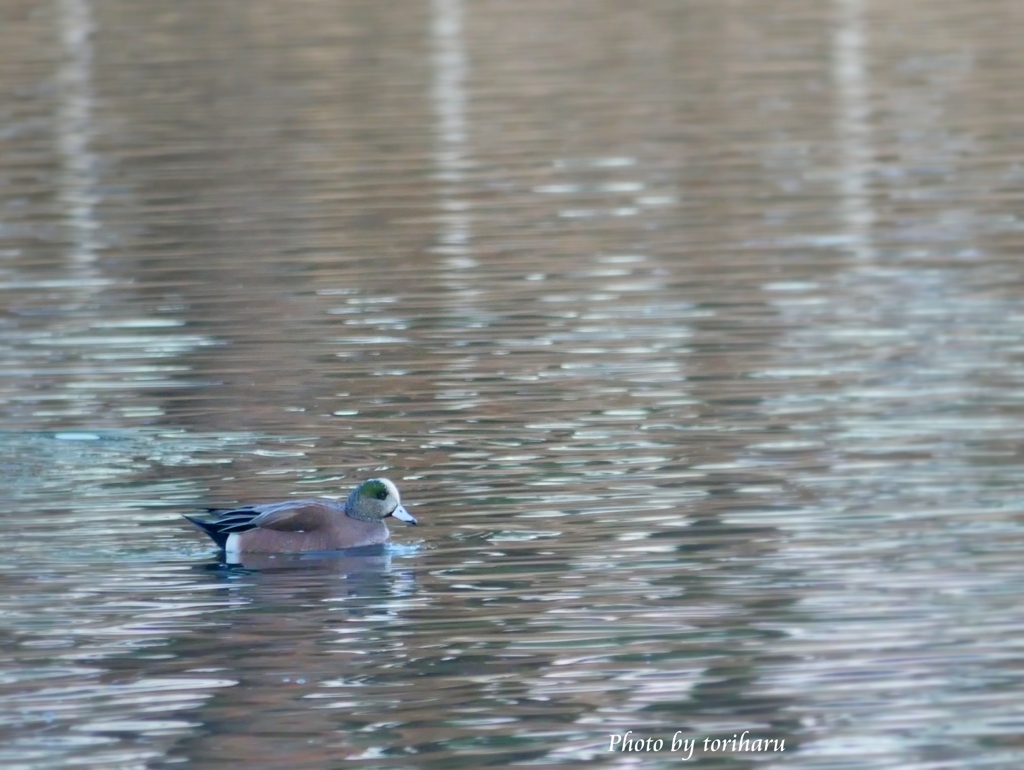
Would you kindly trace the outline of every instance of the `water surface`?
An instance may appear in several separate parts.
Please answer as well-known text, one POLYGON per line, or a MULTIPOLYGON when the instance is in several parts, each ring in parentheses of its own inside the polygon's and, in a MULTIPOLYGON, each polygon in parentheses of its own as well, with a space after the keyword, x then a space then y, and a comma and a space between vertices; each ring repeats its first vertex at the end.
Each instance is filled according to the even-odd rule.
POLYGON ((885 3, 857 0, 571 2, 179 2, 167 7, 121 0, 8 0, 0 28, 0 531, 7 546, 0 603, 0 763, 5 768, 249 768, 569 766, 868 768, 1009 768, 1021 765, 1020 466, 1024 417, 1022 221, 1021 8, 1009 0, 885 3), (248 559, 229 565, 179 515, 208 506, 316 495, 340 496, 370 474, 394 478, 421 527, 392 526, 394 545, 372 553, 248 559), (746 733, 785 751, 705 750, 703 742, 746 733), (665 741, 661 751, 608 751, 625 733, 665 741), (672 736, 699 744, 684 766, 672 736))

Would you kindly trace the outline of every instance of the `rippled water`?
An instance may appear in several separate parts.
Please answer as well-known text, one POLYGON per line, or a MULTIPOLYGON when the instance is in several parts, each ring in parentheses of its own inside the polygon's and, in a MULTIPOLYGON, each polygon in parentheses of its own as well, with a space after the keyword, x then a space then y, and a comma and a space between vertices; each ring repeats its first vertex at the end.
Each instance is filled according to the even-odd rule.
POLYGON ((0 24, 0 534, 8 549, 0 566, 0 764, 5 768, 260 768, 529 766, 883 768, 1016 768, 1024 764, 1020 505, 1024 395, 1024 108, 1016 95, 1024 68, 1020 4, 1004 0, 884 3, 868 0, 557 2, 128 2, 124 0, 7 0, 0 24), (368 553, 255 559, 227 565, 179 515, 210 505, 320 494, 339 496, 371 473, 391 476, 422 527, 393 526, 394 545, 368 553), (660 751, 608 751, 634 738, 664 741, 660 751))

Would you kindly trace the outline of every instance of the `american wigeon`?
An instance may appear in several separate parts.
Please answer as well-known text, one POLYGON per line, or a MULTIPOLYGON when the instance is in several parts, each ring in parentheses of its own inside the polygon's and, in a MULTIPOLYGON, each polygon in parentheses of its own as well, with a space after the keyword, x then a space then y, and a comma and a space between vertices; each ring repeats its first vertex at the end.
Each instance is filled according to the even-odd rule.
POLYGON ((221 549, 228 553, 288 553, 337 550, 386 543, 391 536, 383 519, 390 516, 414 525, 417 520, 402 506, 398 489, 389 479, 375 478, 363 482, 353 490, 345 502, 322 498, 302 499, 211 512, 214 518, 208 519, 185 515, 186 519, 209 535, 221 549))

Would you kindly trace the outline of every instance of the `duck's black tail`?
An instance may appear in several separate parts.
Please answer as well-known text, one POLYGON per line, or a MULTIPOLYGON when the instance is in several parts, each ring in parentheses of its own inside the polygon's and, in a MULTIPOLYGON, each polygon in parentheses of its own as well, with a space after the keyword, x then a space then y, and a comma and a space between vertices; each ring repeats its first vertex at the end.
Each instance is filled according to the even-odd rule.
POLYGON ((207 521, 194 516, 184 515, 187 520, 212 538, 220 549, 224 551, 227 540, 231 532, 227 530, 225 523, 216 521, 207 521))
POLYGON ((245 506, 240 508, 226 509, 208 509, 210 515, 215 517, 211 520, 188 515, 183 515, 187 520, 212 538, 220 549, 224 551, 229 536, 233 533, 242 532, 253 528, 252 520, 259 516, 261 508, 257 506, 245 506))

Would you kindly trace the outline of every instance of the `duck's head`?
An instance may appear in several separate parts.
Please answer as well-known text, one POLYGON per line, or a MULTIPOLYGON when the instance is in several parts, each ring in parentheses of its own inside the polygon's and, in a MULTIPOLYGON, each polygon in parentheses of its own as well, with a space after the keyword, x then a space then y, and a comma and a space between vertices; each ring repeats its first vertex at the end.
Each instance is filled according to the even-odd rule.
POLYGON ((418 522, 402 505, 398 489, 391 481, 385 478, 374 478, 363 482, 350 493, 345 505, 346 514, 353 518, 365 521, 380 521, 390 516, 414 525, 418 522))

